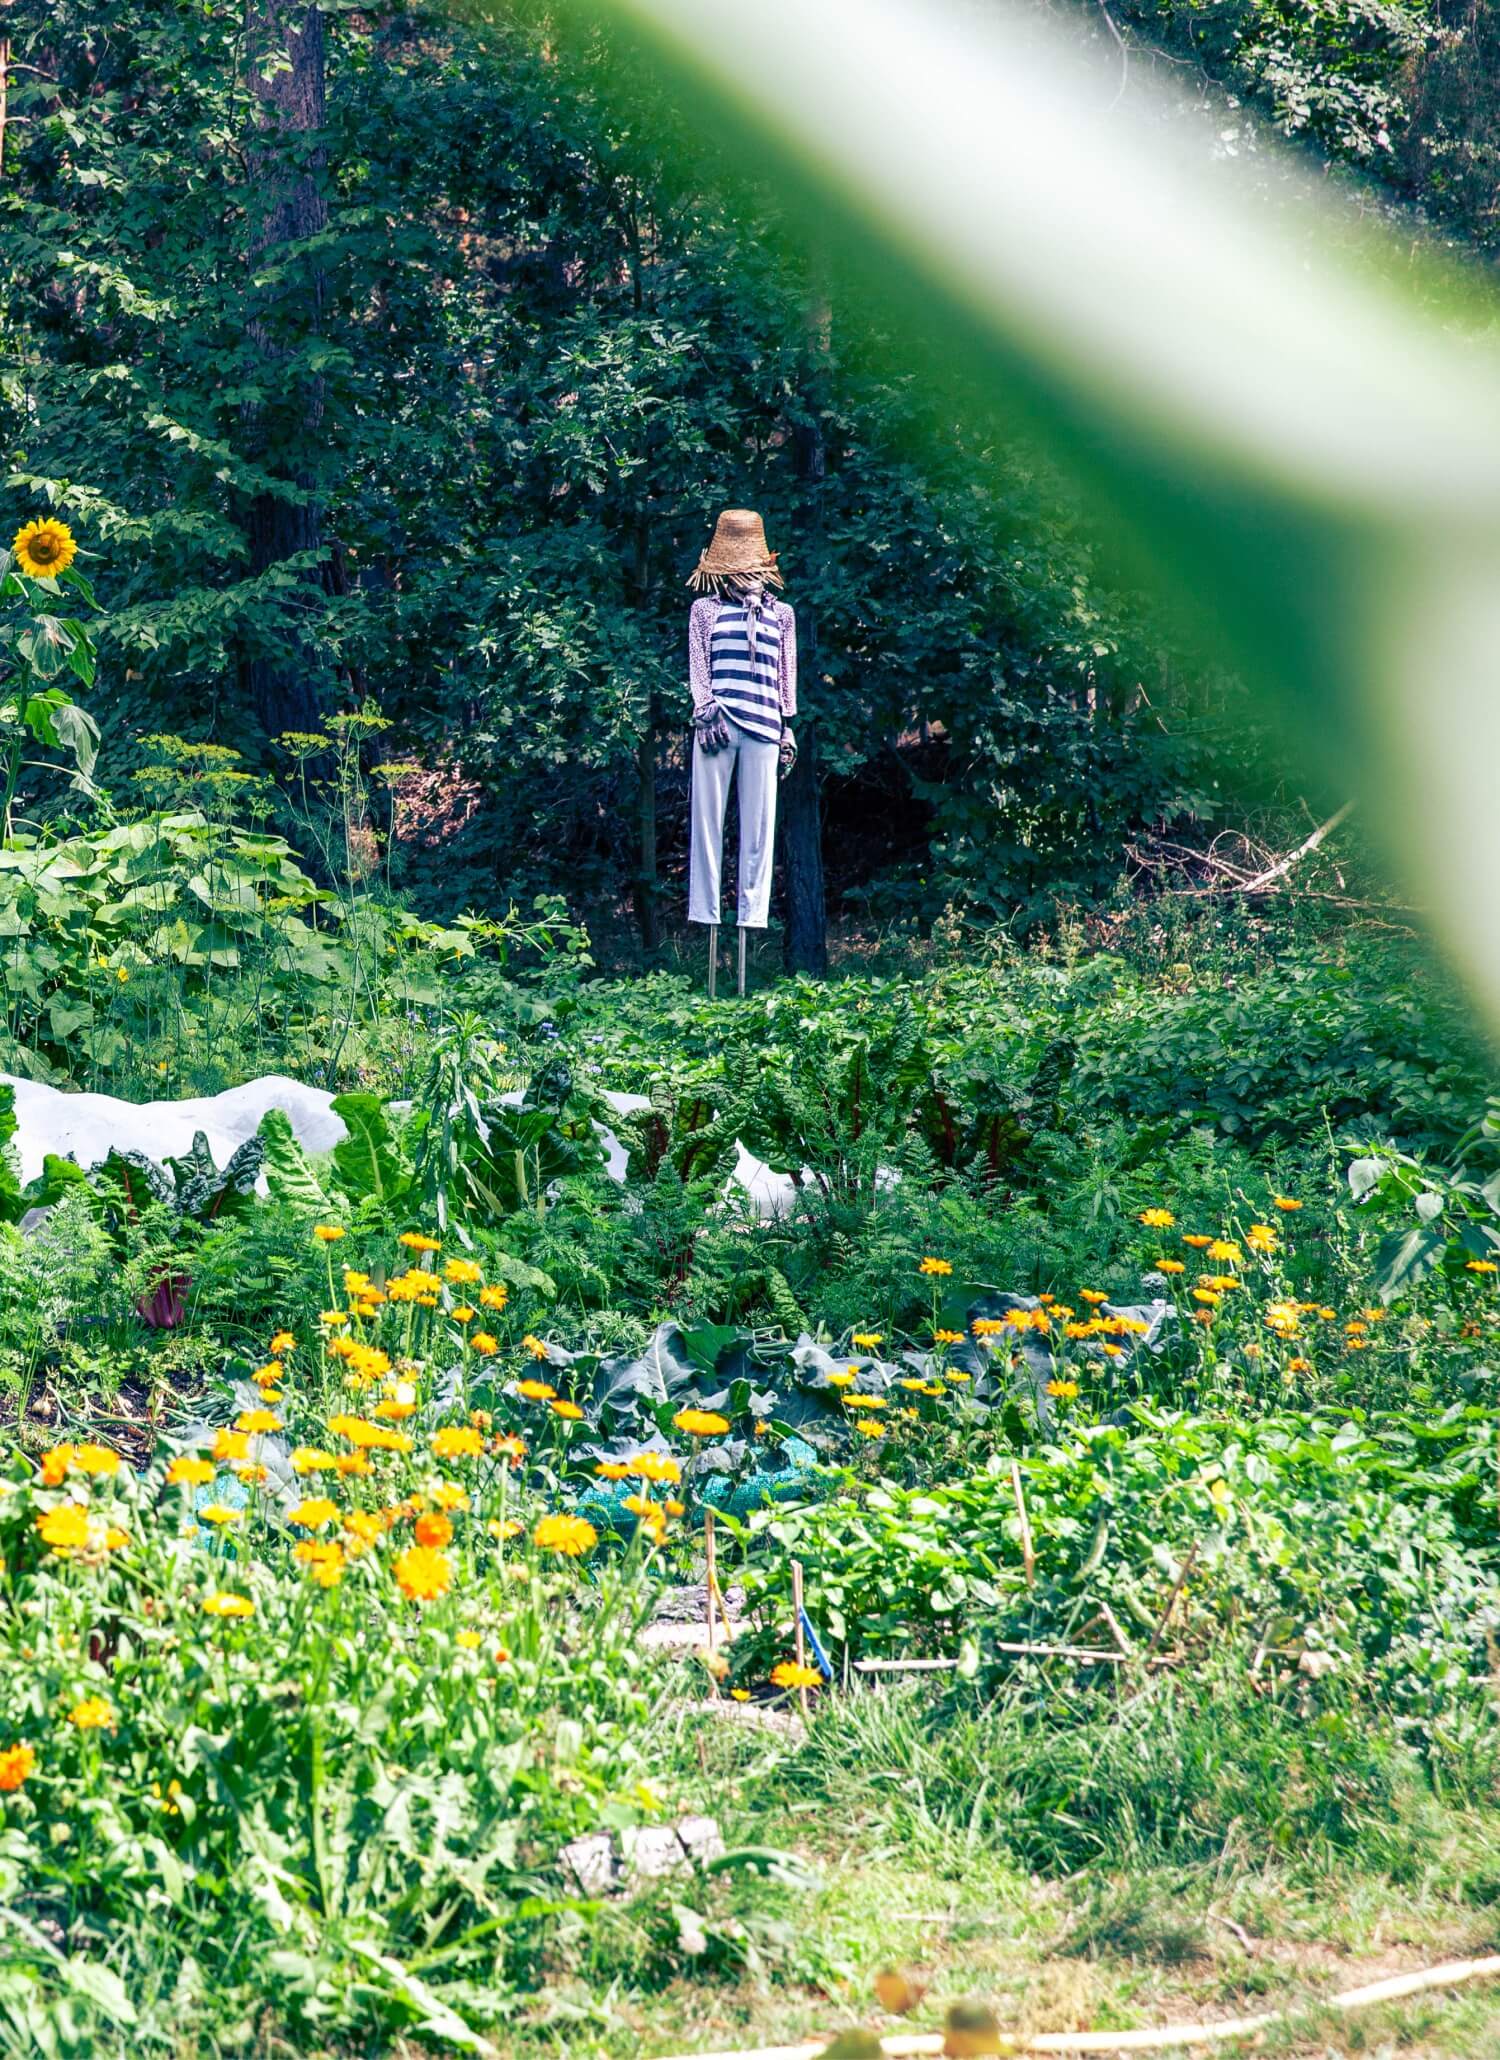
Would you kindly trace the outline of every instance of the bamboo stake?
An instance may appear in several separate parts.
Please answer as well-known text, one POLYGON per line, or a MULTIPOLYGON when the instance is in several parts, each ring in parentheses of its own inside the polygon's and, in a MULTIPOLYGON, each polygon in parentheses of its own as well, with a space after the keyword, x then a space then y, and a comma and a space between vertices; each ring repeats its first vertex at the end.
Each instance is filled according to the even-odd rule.
MULTIPOLYGON (((795 1658, 799 1666, 806 1666, 806 1647, 803 1623, 803 1569, 800 1561, 792 1560, 791 1565, 795 1644, 795 1658)), ((798 1690, 803 1720, 807 1720, 809 1713, 808 1695, 805 1687, 798 1690)))
MULTIPOLYGON (((1018 2055, 1161 2052, 1243 2038, 1293 2021, 1307 2010, 1319 2008, 1345 2013, 1445 1987, 1455 1987, 1500 1975, 1500 1954, 1477 1959, 1442 1963, 1426 1970, 1391 1978, 1286 2009, 1212 2023, 1175 2023, 1153 2029, 1126 2031, 1064 2031, 1021 2036, 1001 2047, 1018 2055)), ((795 2045, 742 2049, 714 2056, 714 2060, 821 2060, 833 2034, 795 2045)), ((887 2060, 915 2060, 915 2056, 940 2055, 946 2051, 945 2034, 897 2034, 880 2039, 880 2050, 887 2060)), ((670 2060, 707 2060, 703 2055, 675 2055, 670 2060)))
POLYGON ((1020 1540, 1026 1584, 1030 1592, 1035 1590, 1035 1561, 1031 1533, 1018 1461, 1012 1457, 1010 1464, 1011 1481, 1020 1527, 1020 1540))

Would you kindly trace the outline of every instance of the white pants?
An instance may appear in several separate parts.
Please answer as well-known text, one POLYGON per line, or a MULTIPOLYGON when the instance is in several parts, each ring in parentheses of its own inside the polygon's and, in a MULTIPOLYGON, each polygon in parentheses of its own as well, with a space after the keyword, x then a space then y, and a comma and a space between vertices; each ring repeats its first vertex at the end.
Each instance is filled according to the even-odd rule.
POLYGON ((739 846, 737 923, 748 928, 767 928, 772 881, 779 756, 779 743, 754 737, 726 717, 730 744, 712 755, 695 739, 692 765, 689 922, 719 924, 722 841, 729 791, 738 769, 739 846))

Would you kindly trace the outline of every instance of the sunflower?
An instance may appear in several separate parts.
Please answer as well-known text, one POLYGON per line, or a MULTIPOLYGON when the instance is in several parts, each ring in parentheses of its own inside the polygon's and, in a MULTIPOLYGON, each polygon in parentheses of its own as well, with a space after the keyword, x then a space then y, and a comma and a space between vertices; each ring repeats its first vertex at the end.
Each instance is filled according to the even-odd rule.
POLYGON ((53 578, 67 570, 76 554, 77 545, 67 525, 51 517, 27 523, 17 532, 11 549, 22 572, 33 578, 53 578))

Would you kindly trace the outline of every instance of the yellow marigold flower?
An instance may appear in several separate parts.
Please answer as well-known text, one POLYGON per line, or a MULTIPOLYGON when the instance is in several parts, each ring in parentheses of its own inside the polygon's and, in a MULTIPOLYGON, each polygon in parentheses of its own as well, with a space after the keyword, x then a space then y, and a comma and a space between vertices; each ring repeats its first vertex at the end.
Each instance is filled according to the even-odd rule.
POLYGON ((340 1477, 366 1477, 373 1471, 367 1452, 358 1449, 353 1453, 337 1455, 336 1460, 336 1469, 340 1477))
POLYGON ((838 1388, 844 1388, 852 1386, 857 1377, 857 1369, 853 1367, 830 1372, 825 1376, 826 1384, 838 1388))
POLYGON ((1335 1308, 1323 1306, 1317 1309, 1316 1313, 1320 1321, 1330 1322, 1337 1320, 1337 1312, 1335 1308))
POLYGON ((525 1525, 518 1519, 490 1519, 486 1526, 488 1533, 498 1541, 507 1541, 521 1534, 525 1525))
POLYGON ((964 1342, 964 1334, 960 1331, 938 1328, 933 1331, 933 1339, 935 1344, 942 1346, 950 1346, 964 1342))
POLYGON ((619 1481, 629 1477, 631 1469, 627 1462, 621 1461, 600 1460, 595 1463, 595 1472, 598 1477, 612 1481, 619 1481))
POLYGON ((64 1482, 75 1448, 71 1443, 64 1443, 48 1449, 42 1455, 40 1465, 40 1476, 41 1484, 48 1487, 56 1487, 64 1482))
POLYGON ((1097 1307, 1107 1302, 1108 1296, 1106 1292, 1084 1288, 1079 1289, 1080 1299, 1092 1306, 1097 1307))
POLYGON ((879 1395, 850 1393, 843 1397, 845 1407, 852 1410, 882 1410, 887 1407, 885 1398, 879 1395))
POLYGON ((1208 1495, 1218 1513, 1227 1513, 1233 1506, 1232 1494, 1226 1481, 1221 1478, 1217 1478, 1208 1485, 1208 1495))
POLYGON ((905 1390, 918 1393, 923 1392, 927 1385, 925 1381, 918 1377, 902 1377, 895 1384, 905 1390))
POLYGON ((74 1468, 88 1475, 96 1477, 111 1477, 117 1473, 120 1465, 119 1455, 112 1449, 99 1443, 85 1441, 72 1446, 71 1461, 74 1468))
POLYGON ((971 1329, 974 1335, 981 1338, 993 1337, 1003 1332, 1006 1327, 1005 1319, 993 1317, 977 1317, 972 1320, 971 1329))
POLYGON ((97 1695, 84 1698, 68 1712, 68 1721, 79 1730, 101 1730, 114 1727, 116 1719, 114 1709, 107 1699, 97 1695))
POLYGON ((243 1512, 227 1505, 219 1503, 213 1503, 196 1512, 199 1521, 217 1526, 231 1526, 241 1521, 243 1512))
POLYGON ((533 1401, 551 1401, 555 1399, 557 1391, 547 1383, 527 1378, 517 1383, 516 1392, 521 1398, 533 1401))
POLYGON ((1209 1235, 1192 1233, 1184 1233, 1181 1241, 1198 1250, 1205 1250, 1213 1244, 1214 1240, 1209 1235))
POLYGON ((455 1643, 460 1649, 472 1651, 478 1649, 482 1643, 481 1634, 477 1631, 465 1629, 458 1632, 455 1637, 455 1643))
POLYGON ((1389 1314, 1388 1310, 1380 1306, 1364 1308, 1363 1316, 1372 1324, 1378 1324, 1384 1322, 1389 1314))
POLYGON ((342 1226, 326 1224, 317 1224, 313 1228, 312 1234, 314 1238, 325 1243, 333 1243, 341 1240, 348 1234, 342 1226))
POLYGON ((470 1333, 467 1342, 470 1350, 480 1356, 493 1356, 499 1349, 498 1341, 493 1334, 481 1330, 470 1333))
MULTIPOLYGON (((947 1390, 941 1382, 923 1384, 921 1390, 924 1395, 930 1398, 946 1398, 947 1390)), ((959 1377, 966 1379, 967 1375, 959 1377)))
POLYGON ((336 1586, 342 1580, 346 1563, 343 1545, 337 1540, 304 1539, 293 1548, 293 1557, 305 1567, 309 1577, 317 1584, 327 1589, 336 1586))
POLYGON ((371 1277, 364 1271, 346 1267, 343 1273, 343 1281, 346 1292, 353 1296, 357 1296, 371 1289, 372 1285, 371 1277))
POLYGON ((558 1513, 544 1516, 538 1523, 533 1534, 533 1543, 538 1549, 569 1557, 579 1557, 590 1551, 597 1542, 597 1532, 587 1520, 574 1515, 558 1513))
POLYGON ((1106 1355, 1112 1358, 1122 1356, 1123 1348, 1117 1344, 1109 1342, 1103 1342, 1100 1348, 1106 1355))
POLYGON ((1362 1351, 1370 1348, 1370 1340, 1366 1337, 1350 1335, 1346 1340, 1347 1349, 1354 1351, 1362 1351))
POLYGON ((400 1234, 398 1242, 408 1249, 420 1254, 435 1253, 441 1249, 441 1241, 419 1232, 410 1231, 400 1234))
POLYGON ((1235 1276, 1226 1274, 1200 1275, 1200 1284, 1211 1288, 1220 1293, 1229 1292, 1243 1292, 1243 1283, 1235 1276))
POLYGON ((1193 1298, 1211 1308, 1216 1307, 1221 1299, 1219 1292, 1213 1289, 1202 1287, 1195 1287, 1192 1291, 1193 1298))
POLYGON ((1297 1356, 1288 1360, 1287 1367, 1290 1372, 1301 1374, 1313 1372, 1313 1362, 1305 1357, 1297 1356))
POLYGON ((63 1552, 83 1548, 89 1542, 89 1521, 87 1512, 77 1503, 63 1502, 37 1516, 37 1528, 44 1543, 56 1551, 63 1552))
POLYGON ((579 1405, 569 1399, 553 1400, 550 1405, 551 1411, 560 1418, 570 1421, 582 1420, 585 1412, 579 1405))
POLYGON ((13 539, 12 549, 18 566, 27 576, 40 579, 56 577, 67 570, 76 555, 77 544, 68 526, 57 518, 49 516, 31 521, 20 528, 13 539))
POLYGON ((439 1509, 420 1514, 415 1523, 413 1535, 418 1545, 435 1549, 446 1547, 451 1542, 453 1535, 453 1526, 450 1518, 439 1509))
POLYGON ((538 1360, 543 1360, 550 1357, 550 1348, 546 1343, 528 1332, 523 1338, 522 1343, 529 1353, 538 1360))
POLYGON ((1261 1224, 1252 1224, 1246 1234, 1246 1243, 1252 1251, 1262 1254, 1269 1254, 1275 1250, 1278 1242, 1278 1233, 1272 1226, 1261 1224))
POLYGON ((430 1441, 430 1448, 439 1458, 480 1457, 484 1449, 484 1440, 478 1431, 469 1425, 447 1426, 434 1433, 430 1441))
POLYGON ((1178 1260, 1172 1259, 1159 1259, 1154 1262, 1155 1270, 1167 1275, 1179 1275, 1185 1272, 1185 1263, 1178 1260))
POLYGON ((249 1458, 249 1435, 238 1430, 220 1429, 216 1434, 212 1450, 213 1460, 222 1463, 249 1458))
POLYGON ((1267 1304, 1264 1313, 1264 1321, 1278 1336, 1287 1337, 1296 1332, 1300 1323, 1300 1314, 1296 1303, 1284 1301, 1274 1301, 1267 1304))
POLYGON ((1214 1239, 1206 1246, 1207 1256, 1223 1265, 1236 1265, 1242 1261, 1243 1253, 1239 1245, 1231 1241, 1220 1239, 1214 1239))
POLYGON ((449 1312, 451 1319, 457 1323, 466 1325, 474 1319, 476 1312, 474 1308, 466 1304, 461 1304, 453 1307, 449 1312))
POLYGON ((676 1458, 668 1454, 647 1450, 637 1454, 627 1463, 629 1471, 633 1476, 661 1485, 671 1485, 681 1483, 681 1466, 676 1458))
POLYGON ((526 1457, 528 1448, 524 1440, 514 1435, 503 1435, 495 1438, 491 1449, 496 1455, 509 1459, 514 1467, 519 1467, 526 1457))
POLYGON ((715 1412, 694 1408, 687 1408, 674 1415, 673 1425, 686 1435, 705 1438, 723 1435, 730 1429, 729 1420, 715 1412))
POLYGON ((392 1571, 398 1586, 407 1599, 424 1602, 438 1599, 447 1593, 452 1583, 452 1562, 442 1550, 416 1545, 402 1552, 394 1561, 392 1571))
POLYGON ((296 1340, 293 1334, 284 1330, 278 1332, 271 1338, 268 1349, 273 1358, 277 1358, 295 1348, 296 1340))
POLYGON ((273 1432, 281 1428, 281 1421, 272 1411, 265 1409, 252 1409, 243 1412, 236 1418, 234 1428, 249 1435, 255 1435, 273 1432))
POLYGON ((216 1469, 210 1461, 184 1454, 174 1458, 168 1467, 165 1477, 165 1484, 169 1486, 191 1487, 204 1484, 213 1479, 216 1469))
POLYGON ((509 1298, 509 1288, 504 1284, 494 1284, 483 1287, 480 1292, 479 1301, 482 1308, 493 1310, 503 1310, 507 1305, 509 1298))
POLYGON ((474 1260, 454 1255, 447 1260, 443 1268, 443 1278, 450 1285, 474 1285, 480 1283, 482 1278, 482 1269, 474 1260))
POLYGON ((431 1491, 432 1501, 438 1509, 448 1511, 466 1511, 471 1505, 471 1499, 466 1489, 458 1483, 442 1480, 431 1491))
POLYGON ((337 1503, 326 1497, 311 1497, 300 1502, 288 1512, 288 1521, 315 1531, 339 1519, 340 1513, 337 1503))
POLYGON ((300 1445, 292 1449, 290 1460, 293 1470, 299 1474, 305 1474, 338 1470, 338 1458, 336 1454, 315 1447, 300 1445))
POLYGON ((228 1593, 210 1593, 202 1603, 203 1613, 222 1618, 247 1618, 254 1614, 254 1603, 249 1597, 228 1593))
POLYGON ((1065 1378, 1054 1378, 1047 1383, 1047 1391, 1050 1396, 1062 1400, 1075 1399, 1079 1391, 1078 1383, 1074 1380, 1065 1378))
POLYGON ((637 1493, 624 1497, 622 1505, 625 1510, 647 1522, 658 1522, 664 1519, 665 1512, 661 1506, 644 1495, 637 1493))
POLYGON ((673 1498, 667 1498, 664 1505, 668 1518, 679 1518, 686 1514, 686 1505, 683 1501, 673 1498))
POLYGON ((342 1527, 345 1533, 359 1544, 366 1547, 375 1543, 383 1533, 385 1528, 381 1518, 373 1512, 356 1510, 346 1513, 342 1520, 342 1527))
POLYGON ((856 1433, 869 1437, 882 1437, 888 1434, 890 1427, 889 1423, 867 1418, 857 1418, 852 1427, 856 1433))
POLYGON ((13 1792, 19 1789, 36 1768, 36 1756, 34 1748, 23 1742, 0 1750, 0 1792, 13 1792))
POLYGON ((946 1277, 952 1275, 953 1268, 950 1262, 937 1257, 927 1256, 922 1259, 918 1269, 921 1274, 931 1277, 946 1277))
POLYGON ((971 1376, 967 1371, 951 1368, 945 1371, 944 1380, 955 1385, 961 1385, 969 1382, 971 1376))
POLYGON ((1466 1270, 1478 1274, 1495 1274, 1500 1269, 1495 1262, 1486 1260, 1471 1260, 1466 1262, 1466 1270))
POLYGON ((872 1351, 878 1348, 883 1341, 883 1334, 871 1332, 856 1332, 851 1335, 851 1343, 855 1349, 863 1351, 872 1351))
POLYGON ((1138 1219, 1144 1226, 1159 1229, 1172 1227, 1176 1220, 1172 1211, 1163 1207, 1153 1206, 1140 1212, 1138 1219))
POLYGON ((811 1689, 822 1686, 822 1676, 816 1669, 791 1661, 784 1661, 774 1667, 769 1678, 772 1685, 785 1690, 811 1689))
POLYGON ((1289 1213, 1302 1209, 1303 1203, 1299 1200, 1278 1195, 1272 1197, 1273 1205, 1278 1210, 1289 1213))

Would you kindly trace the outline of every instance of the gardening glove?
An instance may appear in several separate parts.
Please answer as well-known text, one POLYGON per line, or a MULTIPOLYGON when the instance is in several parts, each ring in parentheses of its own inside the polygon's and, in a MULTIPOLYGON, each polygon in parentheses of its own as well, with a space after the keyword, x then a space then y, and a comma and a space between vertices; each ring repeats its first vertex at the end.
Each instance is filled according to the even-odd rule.
POLYGON ((779 749, 779 776, 783 780, 789 775, 797 760, 798 749, 794 733, 789 727, 784 727, 781 734, 779 749))
POLYGON ((694 715, 693 724, 699 743, 707 754, 712 755, 729 746, 730 740, 726 719, 723 712, 716 702, 710 698, 694 715))

